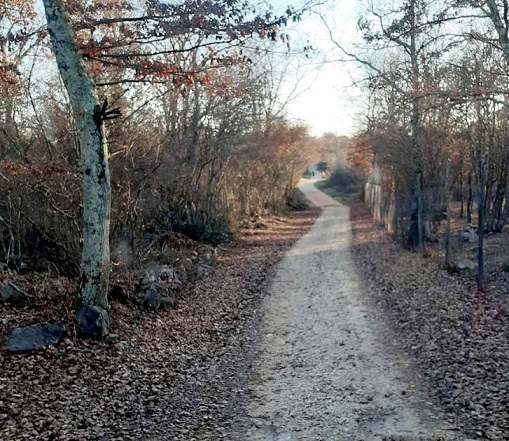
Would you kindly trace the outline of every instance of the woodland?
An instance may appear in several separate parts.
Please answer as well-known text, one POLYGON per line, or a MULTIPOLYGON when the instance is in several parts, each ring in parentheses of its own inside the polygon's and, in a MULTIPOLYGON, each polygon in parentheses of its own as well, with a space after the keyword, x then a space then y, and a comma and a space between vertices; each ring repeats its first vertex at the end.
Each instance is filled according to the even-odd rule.
POLYGON ((276 264, 319 214, 306 207, 295 188, 309 165, 315 164, 331 178, 323 185, 344 203, 353 204, 354 256, 378 305, 387 311, 387 320, 417 359, 453 421, 463 421, 479 439, 506 439, 508 353, 500 350, 508 340, 506 226, 509 219, 509 3, 504 0, 416 0, 359 2, 358 40, 347 42, 324 11, 329 1, 315 1, 279 9, 246 0, 121 1, 5 0, 0 3, 0 335, 3 345, 20 326, 42 329, 44 346, 55 337, 49 349, 4 349, 0 377, 0 439, 150 439, 220 439, 230 432, 231 415, 245 392, 241 387, 247 373, 230 372, 231 361, 248 366, 260 303, 276 264), (321 55, 310 34, 303 42, 290 39, 290 27, 317 16, 334 49, 334 62, 357 66, 353 84, 361 93, 358 131, 349 137, 328 133, 316 138, 305 124, 291 120, 286 113, 300 66, 321 55), (398 261, 398 280, 424 273, 402 287, 387 262, 398 261), (421 317, 429 318, 432 339, 423 342, 421 317), (452 296, 435 303, 429 292, 437 287, 452 296), (75 385, 79 377, 94 393, 75 385), (230 390, 237 390, 234 401, 225 401, 230 390), (464 374, 465 357, 475 361, 464 374), (123 405, 140 397, 135 409, 123 405), (481 363, 494 353, 488 368, 481 363), (448 328, 455 338, 442 338, 448 328), (219 381, 216 371, 227 372, 219 381))
POLYGON ((45 2, 43 11, 32 1, 2 3, 2 37, 1 155, 0 249, 2 265, 16 272, 46 271, 68 277, 80 277, 73 298, 73 309, 91 306, 89 313, 102 316, 106 330, 109 279, 112 267, 135 267, 154 258, 155 249, 163 247, 168 232, 213 245, 226 241, 244 220, 256 215, 284 210, 294 197, 294 189, 310 157, 308 128, 285 119, 281 84, 297 51, 304 57, 306 46, 292 51, 287 34, 280 31, 289 23, 298 22, 306 9, 293 10, 290 6, 280 15, 244 2, 187 2, 172 4, 151 0, 137 5, 126 2, 45 2))
POLYGON ((485 235, 500 233, 506 224, 508 215, 507 194, 508 151, 507 128, 507 80, 506 65, 508 57, 509 9, 506 2, 489 1, 440 2, 409 1, 395 7, 371 4, 358 24, 363 40, 362 49, 352 52, 335 39, 333 28, 328 27, 331 37, 342 54, 362 65, 365 73, 361 80, 366 92, 366 129, 353 140, 350 158, 367 184, 365 196, 376 220, 382 222, 398 241, 410 248, 419 249, 422 254, 439 253, 451 271, 476 268, 478 288, 483 290, 483 240, 485 235), (464 242, 478 243, 477 254, 473 260, 464 260, 464 242))

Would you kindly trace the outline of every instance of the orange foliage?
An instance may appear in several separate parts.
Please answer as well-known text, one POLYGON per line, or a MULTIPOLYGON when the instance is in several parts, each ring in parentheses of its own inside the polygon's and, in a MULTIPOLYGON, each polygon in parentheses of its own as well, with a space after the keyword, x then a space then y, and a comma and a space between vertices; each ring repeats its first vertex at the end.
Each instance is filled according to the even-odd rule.
POLYGON ((349 148, 348 160, 349 160, 357 171, 365 177, 369 172, 370 167, 373 160, 373 151, 372 140, 371 136, 367 134, 363 134, 356 137, 351 141, 349 148))
POLYGON ((39 163, 23 164, 10 160, 2 160, 0 163, 0 168, 6 171, 10 176, 15 177, 19 174, 24 173, 33 177, 41 177, 45 176, 48 177, 52 176, 56 174, 65 174, 68 172, 61 165, 54 163, 39 163))

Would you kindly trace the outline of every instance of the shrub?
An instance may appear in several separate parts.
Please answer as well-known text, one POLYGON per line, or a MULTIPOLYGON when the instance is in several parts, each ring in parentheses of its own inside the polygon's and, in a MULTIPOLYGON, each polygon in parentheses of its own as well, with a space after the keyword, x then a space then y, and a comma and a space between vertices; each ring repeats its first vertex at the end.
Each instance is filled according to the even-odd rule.
POLYGON ((342 166, 337 166, 333 171, 329 177, 324 184, 324 187, 334 187, 341 191, 341 193, 348 194, 356 194, 359 190, 359 181, 358 177, 354 174, 352 170, 342 166))

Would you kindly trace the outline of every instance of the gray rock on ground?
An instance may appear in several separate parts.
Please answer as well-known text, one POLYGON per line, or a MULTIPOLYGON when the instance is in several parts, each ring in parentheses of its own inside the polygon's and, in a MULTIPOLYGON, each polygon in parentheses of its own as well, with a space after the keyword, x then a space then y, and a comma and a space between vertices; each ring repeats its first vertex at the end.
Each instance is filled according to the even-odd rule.
POLYGON ((167 311, 171 309, 174 305, 174 301, 172 297, 162 295, 161 292, 154 288, 150 288, 145 294, 143 304, 146 309, 154 311, 160 310, 167 311))
POLYGON ((186 270, 190 271, 193 267, 193 261, 189 258, 183 258, 178 260, 178 263, 184 266, 186 270))
POLYGON ((100 340, 108 335, 109 323, 109 317, 107 311, 95 305, 87 305, 78 310, 76 316, 76 320, 80 334, 86 338, 91 338, 95 340, 100 340))
POLYGON ((167 265, 161 265, 155 266, 146 271, 139 284, 137 297, 142 305, 148 310, 156 311, 160 309, 167 310, 173 306, 172 291, 179 289, 182 285, 182 280, 187 281, 187 270, 188 261, 193 265, 190 259, 182 259, 177 269, 167 265))
MULTIPOLYGON (((195 265, 192 259, 188 258, 180 259, 176 261, 176 268, 166 265, 158 265, 146 270, 139 283, 136 296, 137 301, 142 304, 145 309, 155 311, 160 310, 170 310, 173 306, 173 297, 172 292, 181 287, 183 282, 187 282, 190 274, 195 276, 199 279, 205 278, 211 273, 212 269, 210 265, 203 263, 203 259, 211 263, 213 259, 212 253, 205 253, 200 262, 195 265)), ((198 260, 196 252, 193 259, 198 260)))
POLYGON ((165 311, 167 311, 173 308, 174 302, 174 300, 170 297, 164 297, 162 298, 161 299, 159 309, 165 311))
POLYGON ((208 252, 206 252, 201 256, 200 261, 201 263, 207 265, 211 266, 213 262, 213 258, 212 253, 208 252))
POLYGON ((157 265, 145 271, 145 272, 139 284, 139 290, 142 292, 147 290, 155 284, 159 285, 162 289, 166 290, 171 289, 177 289, 181 287, 182 283, 179 279, 177 275, 175 270, 171 266, 165 265, 157 265))
POLYGON ((461 239, 465 242, 474 243, 478 241, 479 237, 475 229, 469 226, 465 226, 460 232, 460 235, 461 239))
POLYGON ((65 326, 63 322, 58 323, 53 325, 39 325, 27 327, 14 328, 3 349, 12 353, 28 353, 36 349, 57 344, 65 337, 65 326))
POLYGON ((162 265, 154 268, 155 278, 156 276, 156 282, 163 285, 166 288, 170 289, 174 289, 179 288, 182 284, 177 275, 173 267, 166 265, 162 265))
POLYGON ((458 261, 457 260, 456 266, 458 270, 463 271, 470 271, 475 270, 476 266, 475 262, 469 259, 462 259, 458 261))
POLYGON ((161 304, 162 295, 161 294, 160 289, 157 288, 157 286, 153 285, 146 290, 144 294, 143 301, 143 305, 146 309, 154 311, 158 310, 161 304))
POLYGON ((188 269, 182 264, 178 264, 176 268, 175 269, 177 276, 182 283, 187 283, 188 279, 188 269))
POLYGON ((22 289, 13 283, 9 281, 4 281, 0 286, 0 303, 8 303, 14 305, 19 305, 25 303, 29 298, 26 292, 22 289))
POLYGON ((212 266, 204 264, 200 264, 196 266, 195 270, 195 274, 198 279, 202 279, 208 277, 212 270, 212 266))

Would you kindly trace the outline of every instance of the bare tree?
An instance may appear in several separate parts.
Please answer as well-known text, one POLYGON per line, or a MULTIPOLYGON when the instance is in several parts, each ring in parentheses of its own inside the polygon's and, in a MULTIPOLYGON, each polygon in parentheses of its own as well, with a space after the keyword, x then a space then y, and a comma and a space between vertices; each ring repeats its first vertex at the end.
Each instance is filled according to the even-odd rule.
POLYGON ((79 135, 83 189, 83 247, 80 280, 77 296, 78 305, 95 305, 105 310, 107 306, 107 300, 110 269, 109 229, 110 223, 111 189, 107 143, 104 120, 117 114, 107 109, 107 101, 100 105, 94 82, 86 71, 83 59, 77 49, 73 27, 61 4, 56 0, 44 0, 45 11, 54 54, 73 109, 73 114, 79 135))

